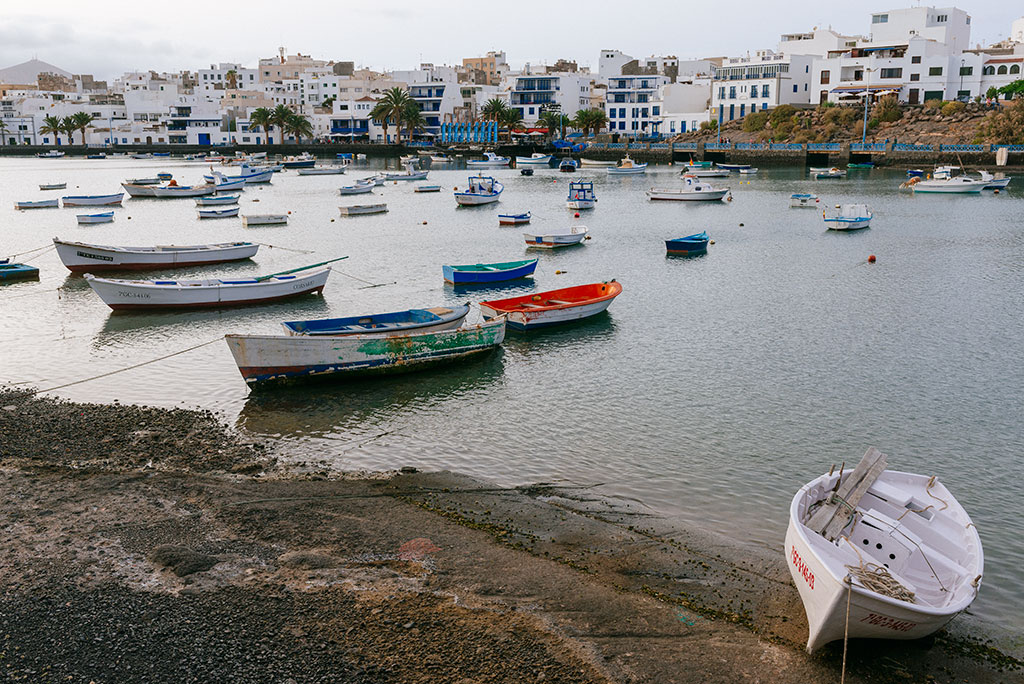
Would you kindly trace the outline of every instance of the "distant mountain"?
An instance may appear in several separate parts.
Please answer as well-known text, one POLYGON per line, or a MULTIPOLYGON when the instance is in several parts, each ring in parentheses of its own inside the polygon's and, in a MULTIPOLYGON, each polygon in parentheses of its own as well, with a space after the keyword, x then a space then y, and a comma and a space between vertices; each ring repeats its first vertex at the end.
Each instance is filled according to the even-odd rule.
POLYGON ((32 59, 23 63, 2 69, 0 69, 0 82, 11 84, 36 84, 38 73, 47 72, 58 74, 70 78, 73 74, 51 64, 36 59, 32 59))

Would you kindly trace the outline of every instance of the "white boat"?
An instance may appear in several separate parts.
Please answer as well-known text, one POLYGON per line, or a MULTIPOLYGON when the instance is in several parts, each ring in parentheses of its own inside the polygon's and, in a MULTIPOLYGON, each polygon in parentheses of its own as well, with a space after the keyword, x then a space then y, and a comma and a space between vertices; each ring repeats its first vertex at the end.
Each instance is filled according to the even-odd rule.
POLYGON ((689 174, 685 174, 682 179, 684 185, 680 188, 653 188, 646 192, 650 200, 685 201, 710 201, 721 200, 729 194, 729 187, 717 188, 689 174))
POLYGON ((265 183, 272 181, 273 170, 269 168, 258 168, 252 167, 247 164, 243 164, 238 167, 240 172, 237 175, 227 176, 215 170, 210 174, 204 175, 204 180, 209 183, 226 183, 230 182, 243 181, 247 184, 265 183))
POLYGON ((852 638, 917 639, 934 633, 974 601, 982 580, 984 559, 977 528, 961 505, 936 477, 887 470, 887 457, 872 447, 854 471, 825 473, 800 488, 792 500, 785 546, 786 561, 803 603, 809 624, 808 653, 847 635, 852 638))
POLYGON ((554 155, 549 154, 534 153, 529 157, 516 156, 516 165, 519 166, 527 165, 532 166, 548 166, 554 155))
POLYGON ((569 209, 582 210, 591 209, 595 207, 597 199, 593 189, 593 183, 590 181, 570 181, 566 203, 569 209))
POLYGON ((59 200, 56 198, 51 199, 34 201, 18 201, 14 203, 15 210, 20 210, 44 208, 55 208, 59 206, 59 200))
POLYGON ((322 292, 331 269, 329 267, 309 274, 265 276, 254 278, 191 280, 124 280, 99 278, 87 272, 84 277, 97 295, 113 310, 139 310, 161 308, 219 307, 260 303, 306 294, 322 292))
POLYGON ((217 193, 226 192, 231 192, 243 190, 247 182, 243 180, 229 181, 231 180, 224 180, 222 181, 218 181, 214 183, 215 189, 217 193))
POLYGON ((441 191, 441 185, 432 185, 422 184, 415 187, 414 191, 418 193, 432 193, 441 191))
POLYGON ((846 204, 837 206, 834 212, 823 212, 823 219, 826 227, 831 230, 856 230, 869 227, 873 214, 865 204, 846 204))
POLYGON ((63 151, 55 150, 50 150, 44 153, 38 153, 36 156, 40 158, 60 158, 65 156, 65 153, 63 151))
POLYGON ((344 174, 345 170, 343 166, 321 166, 323 167, 299 168, 297 171, 299 176, 332 175, 344 174))
POLYGON ((130 156, 134 159, 139 159, 139 160, 152 158, 152 153, 135 153, 130 156))
POLYGON ((846 176, 847 172, 837 167, 831 167, 827 169, 818 169, 812 170, 812 177, 815 179, 825 179, 842 178, 846 176))
POLYGON ((731 173, 727 170, 714 168, 700 168, 690 169, 688 167, 682 171, 682 175, 691 175, 700 178, 714 178, 729 177, 731 173))
POLYGON ((379 204, 339 206, 340 215, 349 216, 370 214, 385 213, 388 211, 386 203, 377 203, 379 204))
POLYGON ((497 168, 509 166, 510 158, 506 157, 501 157, 492 152, 488 151, 484 153, 485 160, 467 160, 466 165, 470 168, 497 168))
POLYGON ((123 199, 124 193, 116 193, 118 194, 87 196, 66 196, 61 198, 62 202, 65 207, 78 206, 97 206, 120 205, 123 199))
POLYGON ((53 242, 57 253, 64 265, 73 273, 96 272, 110 270, 142 270, 205 265, 247 259, 255 255, 259 248, 258 244, 246 242, 219 243, 202 245, 137 247, 125 246, 110 246, 58 240, 54 237, 53 242))
POLYGON ((156 177, 145 177, 143 178, 126 179, 122 185, 128 184, 129 185, 157 185, 162 182, 160 178, 156 177))
POLYGON ((581 158, 578 164, 582 167, 615 167, 619 162, 615 161, 604 161, 581 158))
POLYGON ((402 172, 384 172, 384 179, 388 181, 407 181, 422 180, 426 179, 429 172, 428 170, 413 170, 412 168, 408 168, 402 172))
POLYGON ((233 205, 238 203, 239 199, 239 195, 218 195, 214 196, 210 196, 200 197, 195 200, 196 206, 216 206, 233 205))
POLYGON ((923 180, 919 177, 911 178, 899 187, 904 188, 909 188, 915 193, 973 194, 980 193, 986 186, 989 181, 974 179, 964 175, 935 179, 923 180))
POLYGON ((979 179, 986 182, 984 189, 1002 189, 1007 187, 1012 179, 1012 177, 1003 176, 1001 173, 997 176, 994 175, 984 170, 979 170, 977 173, 979 179))
POLYGON ((237 217, 240 209, 237 205, 229 208, 217 209, 198 209, 197 211, 199 219, 211 219, 233 217, 237 217))
POLYGON ((114 218, 114 211, 95 214, 83 214, 77 215, 77 224, 94 224, 112 222, 114 218))
POLYGON ((491 176, 469 176, 467 190, 460 192, 457 189, 454 193, 455 200, 460 205, 479 205, 491 203, 498 201, 503 190, 503 184, 491 176))
POLYGON ((582 243, 587 238, 588 230, 586 226, 576 225, 561 229, 555 229, 541 234, 523 233, 527 248, 535 248, 550 249, 570 246, 582 243))
POLYGON ((758 173, 759 169, 755 167, 751 167, 749 168, 742 168, 738 170, 741 175, 753 175, 758 173))
POLYGON ((66 189, 66 182, 61 183, 41 184, 40 183, 39 188, 42 191, 53 190, 66 189))
POLYGON ((455 160, 451 157, 446 155, 434 155, 430 155, 430 159, 432 163, 449 163, 455 160))
POLYGON ((628 175, 645 174, 648 164, 646 163, 638 163, 631 159, 627 154, 616 166, 607 168, 608 175, 628 175))
POLYGON ((400 161, 403 165, 408 164, 417 163, 419 158, 418 155, 400 155, 400 161))
POLYGON ((259 225, 279 225, 288 223, 288 218, 287 214, 263 214, 259 215, 254 215, 242 216, 242 225, 245 227, 259 225))
POLYGON ((790 208, 817 208, 817 204, 819 203, 819 199, 816 195, 809 193, 795 193, 790 195, 790 208))
POLYGON ((202 185, 190 186, 168 185, 153 187, 154 197, 163 198, 187 198, 212 195, 217 191, 217 186, 213 184, 204 184, 202 185))
POLYGON ((347 186, 341 186, 339 189, 339 195, 353 195, 370 193, 375 186, 373 182, 367 182, 357 181, 355 184, 347 186))

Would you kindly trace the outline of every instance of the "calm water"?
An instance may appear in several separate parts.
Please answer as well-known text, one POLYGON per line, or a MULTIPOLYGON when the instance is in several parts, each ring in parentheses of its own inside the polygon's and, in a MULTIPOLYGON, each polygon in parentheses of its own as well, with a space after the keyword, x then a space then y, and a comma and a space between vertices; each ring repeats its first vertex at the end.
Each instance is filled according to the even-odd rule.
POLYGON ((465 185, 467 171, 433 168, 429 181, 444 186, 441 194, 415 194, 410 183, 376 189, 388 215, 341 218, 337 206, 368 202, 369 196, 338 197, 336 187, 364 173, 358 166, 343 177, 278 174, 271 186, 243 192, 242 213, 293 212, 288 226, 243 229, 237 219, 199 222, 192 201, 126 200, 113 224, 77 227, 74 208, 15 212, 13 201, 42 198, 38 183, 68 181, 68 192, 113 193, 121 180, 168 169, 182 183, 197 182, 205 167, 168 161, 0 159, 1 252, 14 253, 45 245, 53 236, 105 244, 179 244, 246 239, 315 253, 262 248, 254 261, 167 275, 258 275, 349 254, 329 281, 323 297, 231 311, 114 315, 78 277, 70 277, 52 251, 35 260, 43 279, 0 288, 0 380, 49 387, 149 360, 233 332, 278 332, 278 321, 457 303, 615 278, 625 286, 606 316, 579 326, 526 336, 510 333, 502 351, 469 364, 381 381, 250 395, 222 342, 144 367, 60 391, 68 399, 211 407, 248 433, 285 441, 298 459, 342 469, 449 468, 508 484, 557 480, 604 484, 604 493, 638 500, 657 513, 778 548, 784 534, 788 502, 797 487, 836 462, 855 463, 870 444, 888 453, 894 468, 938 474, 974 517, 985 544, 987 574, 975 611, 1012 629, 1024 629, 1024 549, 1021 465, 1024 448, 1024 187, 978 197, 909 196, 896 191, 902 173, 854 170, 846 180, 809 181, 796 169, 718 180, 733 187, 733 203, 649 203, 642 190, 677 183, 678 167, 660 167, 642 177, 608 178, 603 171, 583 172, 595 181, 599 206, 582 217, 594 237, 585 246, 540 255, 535 281, 502 290, 457 291, 443 284, 440 264, 514 260, 525 255, 520 228, 497 226, 496 213, 532 210, 535 228, 565 225, 572 217, 564 205, 567 177, 545 169, 526 179, 513 170, 495 171, 507 186, 498 206, 456 209, 450 190, 465 185), (787 207, 791 192, 817 192, 824 204, 865 200, 876 213, 871 229, 848 234, 825 232, 819 211, 787 207), (666 258, 662 240, 705 230, 717 241, 704 258, 666 258))

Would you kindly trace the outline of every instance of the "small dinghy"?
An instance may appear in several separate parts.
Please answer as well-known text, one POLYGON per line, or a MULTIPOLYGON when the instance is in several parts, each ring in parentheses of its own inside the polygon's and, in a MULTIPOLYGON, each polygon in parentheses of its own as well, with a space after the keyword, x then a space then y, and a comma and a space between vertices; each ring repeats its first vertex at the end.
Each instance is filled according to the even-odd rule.
POLYGON ((346 169, 342 166, 331 166, 315 167, 316 166, 308 168, 299 168, 297 172, 299 176, 335 175, 344 174, 346 169))
POLYGON ((262 214, 260 215, 252 215, 242 216, 242 224, 244 227, 261 225, 280 225, 289 223, 287 214, 262 214))
POLYGON ((453 329, 460 326, 470 310, 469 304, 450 307, 435 307, 427 309, 412 309, 403 311, 336 318, 287 322, 281 323, 287 335, 305 335, 309 336, 326 335, 361 335, 392 336, 423 332, 453 329))
POLYGON ((0 282, 6 281, 38 279, 39 275, 39 268, 27 264, 13 263, 9 263, 9 259, 0 260, 0 282))
POLYGON ((210 196, 200 197, 195 200, 196 206, 220 206, 237 204, 239 200, 240 195, 219 195, 217 196, 210 196))
POLYGON ((461 192, 455 190, 454 195, 456 202, 460 205, 478 205, 492 203, 498 201, 503 190, 503 184, 489 176, 470 176, 468 180, 468 186, 466 190, 461 192))
POLYGON ((827 229, 844 231, 868 228, 873 215, 867 206, 863 204, 846 204, 837 206, 834 212, 823 211, 823 219, 827 229))
POLYGON ((77 215, 77 224, 95 224, 111 222, 114 220, 114 211, 94 214, 83 214, 77 215))
POLYGON ((558 167, 560 172, 569 173, 575 173, 579 166, 577 161, 569 156, 561 160, 558 167))
POLYGON ((410 165, 404 172, 384 172, 384 181, 406 181, 423 180, 427 178, 429 171, 427 170, 413 170, 410 165))
POLYGON ((700 167, 702 168, 691 169, 685 169, 681 172, 683 176, 690 175, 699 178, 714 178, 729 177, 731 173, 727 170, 710 167, 700 167))
POLYGON ((252 278, 195 280, 125 280, 100 278, 88 273, 83 276, 97 295, 113 310, 148 310, 162 308, 222 307, 263 303, 311 293, 319 294, 324 287, 331 269, 327 268, 302 275, 275 275, 252 278))
POLYGON ((855 470, 825 473, 801 487, 792 500, 785 544, 786 561, 805 608, 809 625, 808 653, 847 635, 851 638, 916 639, 932 634, 973 603, 983 577, 983 552, 978 532, 968 514, 937 477, 887 470, 887 456, 871 447, 855 470))
POLYGON ((59 200, 55 198, 54 199, 34 201, 19 201, 14 203, 15 210, 22 210, 44 208, 54 208, 59 207, 59 200))
POLYGON ((441 191, 441 185, 419 185, 415 187, 414 191, 418 193, 432 193, 441 191))
POLYGON ((828 169, 812 169, 812 177, 815 179, 832 179, 845 177, 847 172, 836 167, 832 167, 828 169))
POLYGON ((581 158, 579 162, 580 166, 585 168, 590 167, 614 167, 620 162, 614 161, 606 161, 581 158))
POLYGON ((498 219, 499 225, 517 225, 530 223, 532 215, 530 211, 525 213, 517 214, 499 214, 498 219))
POLYGON ((746 164, 717 163, 718 168, 729 171, 740 171, 751 168, 751 165, 746 164))
POLYGON ((65 266, 73 273, 98 272, 108 270, 141 270, 206 265, 248 259, 255 255, 259 248, 258 244, 247 242, 238 242, 177 246, 173 245, 146 247, 112 246, 66 241, 54 238, 53 242, 59 257, 65 266))
POLYGON ((539 234, 523 233, 527 248, 538 248, 549 249, 565 247, 580 244, 588 237, 588 230, 586 226, 577 225, 566 228, 554 230, 539 234))
POLYGON ((262 386, 310 378, 328 378, 338 380, 365 376, 410 372, 442 363, 459 360, 495 349, 504 340, 506 325, 504 317, 477 325, 458 328, 384 337, 369 335, 315 336, 226 335, 225 339, 241 374, 249 386, 262 386))
POLYGON ((63 183, 40 184, 38 188, 42 191, 66 189, 67 182, 61 182, 63 183))
POLYGON ((161 183, 161 179, 157 177, 147 177, 143 178, 128 179, 121 185, 139 185, 144 186, 153 185, 157 185, 161 183))
POLYGON ((685 174, 683 178, 683 186, 679 188, 653 188, 646 192, 650 200, 667 201, 720 201, 730 193, 729 187, 717 188, 690 174, 685 174))
POLYGON ((740 169, 739 172, 742 175, 753 175, 758 173, 759 169, 752 167, 750 168, 740 169))
POLYGON ((538 259, 467 265, 442 265, 444 281, 456 285, 490 283, 509 281, 527 277, 533 274, 537 265, 538 259))
POLYGON ((65 196, 61 198, 62 202, 65 207, 78 206, 99 206, 120 205, 123 199, 124 193, 116 193, 118 194, 87 196, 65 196))
POLYGON ((810 193, 795 193, 790 196, 790 202, 789 206, 792 208, 803 208, 807 207, 812 208, 816 208, 819 201, 818 196, 810 193))
POLYGON ((481 302, 479 306, 484 316, 490 319, 504 314, 510 327, 520 330, 529 330, 576 321, 604 312, 615 298, 622 292, 622 286, 616 280, 606 282, 589 284, 511 298, 481 302))
POLYGON ((666 240, 665 242, 667 254, 677 256, 692 256, 706 253, 709 241, 709 237, 706 232, 700 233, 681 238, 666 240))
POLYGON ((239 213, 239 209, 238 205, 233 207, 220 209, 198 209, 197 211, 199 219, 212 219, 233 217, 237 217, 239 213))
POLYGON ((638 163, 632 159, 627 155, 615 166, 606 168, 608 175, 634 175, 646 173, 648 163, 638 163))
POLYGON ((172 180, 173 176, 170 172, 161 172, 156 174, 157 178, 162 181, 168 181, 172 180))
POLYGON ((371 193, 375 185, 373 181, 364 181, 360 180, 353 185, 339 187, 339 195, 351 195, 371 193))
POLYGON ((386 203, 377 203, 379 204, 358 205, 342 206, 338 208, 342 216, 350 216, 385 213, 388 211, 386 203))
POLYGON ((569 189, 566 201, 568 208, 578 210, 592 209, 596 205, 597 199, 593 187, 593 182, 589 181, 571 181, 569 184, 569 189))
POLYGON ((170 184, 159 186, 152 188, 152 196, 159 198, 187 198, 212 195, 219 189, 215 184, 205 184, 193 186, 183 186, 174 184, 172 180, 170 184))
POLYGON ((534 169, 530 168, 524 168, 520 170, 520 174, 523 176, 533 176, 534 174, 534 169))

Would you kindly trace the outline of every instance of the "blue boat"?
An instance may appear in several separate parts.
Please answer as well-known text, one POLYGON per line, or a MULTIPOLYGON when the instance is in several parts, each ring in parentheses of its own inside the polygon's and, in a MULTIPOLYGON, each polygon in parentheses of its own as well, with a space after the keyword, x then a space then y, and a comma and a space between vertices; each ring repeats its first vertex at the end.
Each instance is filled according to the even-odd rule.
POLYGON ((445 281, 457 285, 501 282, 523 278, 533 274, 538 263, 537 259, 509 262, 503 262, 484 264, 462 265, 443 265, 443 273, 445 281))
POLYGON ((5 281, 31 279, 38 279, 39 275, 39 268, 32 266, 18 263, 12 264, 7 259, 0 261, 0 281, 5 281))
POLYGON ((470 307, 466 304, 450 307, 435 307, 428 309, 412 309, 395 312, 326 319, 286 322, 282 323, 287 335, 325 336, 356 335, 394 336, 433 331, 454 329, 460 325, 467 315, 470 307))
POLYGON ((168 172, 161 172, 156 174, 157 178, 162 181, 168 181, 172 179, 172 174, 168 172))
POLYGON ((155 152, 151 154, 154 157, 170 157, 170 153, 168 152, 155 152))
POLYGON ((717 165, 720 169, 732 171, 738 171, 752 168, 749 164, 740 164, 718 163, 717 165))
POLYGON ((337 159, 343 159, 352 160, 353 158, 353 154, 351 153, 337 153, 336 156, 337 159))
POLYGON ((566 157, 560 161, 559 166, 559 172, 567 172, 571 173, 576 171, 578 167, 576 160, 570 157, 566 157))
POLYGON ((709 237, 705 231, 701 233, 665 241, 667 254, 684 256, 695 255, 706 253, 709 241, 709 237))
POLYGON ((515 214, 498 214, 499 225, 517 225, 530 223, 532 215, 530 211, 525 213, 515 214))
POLYGON ((917 177, 922 177, 925 175, 925 171, 920 169, 909 169, 906 174, 908 178, 917 177))

